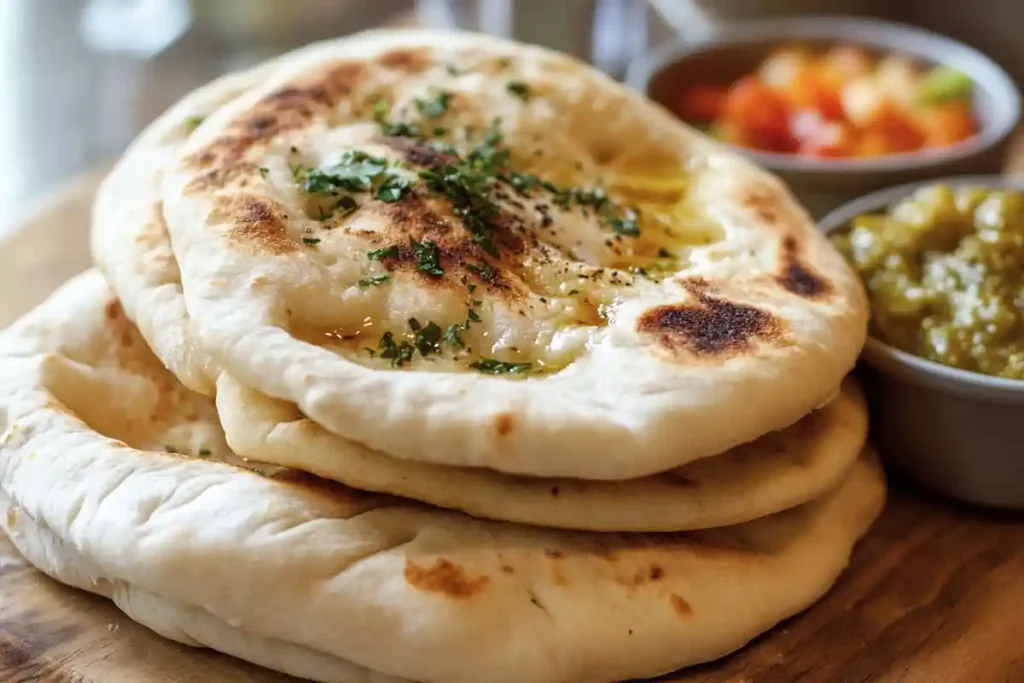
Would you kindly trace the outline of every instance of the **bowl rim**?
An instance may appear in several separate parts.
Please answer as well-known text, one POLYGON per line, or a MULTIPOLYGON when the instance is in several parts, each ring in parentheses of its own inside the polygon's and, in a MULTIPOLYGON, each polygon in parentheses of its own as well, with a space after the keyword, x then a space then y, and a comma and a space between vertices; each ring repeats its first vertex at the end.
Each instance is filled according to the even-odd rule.
MULTIPOLYGON (((863 355, 864 359, 877 369, 947 391, 952 388, 961 393, 989 400, 1021 401, 1024 397, 1024 380, 996 377, 956 368, 922 358, 887 344, 873 337, 869 337, 863 355)), ((1024 191, 1024 179, 995 175, 957 175, 907 183, 873 192, 846 203, 830 212, 818 221, 818 229, 826 235, 838 230, 859 214, 886 208, 922 188, 937 185, 950 185, 956 187, 995 187, 1024 191)))
POLYGON ((670 40, 634 60, 627 69, 625 81, 629 86, 649 97, 649 86, 662 70, 675 63, 723 47, 753 42, 813 39, 842 41, 900 52, 939 64, 952 65, 971 77, 973 83, 987 91, 994 101, 994 120, 968 139, 944 148, 892 154, 870 159, 812 159, 791 154, 768 152, 730 145, 759 164, 777 171, 840 174, 854 172, 900 172, 926 169, 965 158, 979 155, 996 147, 1010 136, 1020 122, 1022 109, 1021 93, 1008 73, 991 58, 971 46, 936 32, 899 22, 846 15, 810 15, 798 17, 780 17, 723 22, 699 38, 670 40))

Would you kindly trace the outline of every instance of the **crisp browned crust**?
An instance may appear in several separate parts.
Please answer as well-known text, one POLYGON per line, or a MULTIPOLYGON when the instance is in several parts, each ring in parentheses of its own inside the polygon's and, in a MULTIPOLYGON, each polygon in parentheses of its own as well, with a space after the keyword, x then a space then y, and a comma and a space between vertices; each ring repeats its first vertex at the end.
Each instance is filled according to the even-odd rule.
POLYGON ((830 294, 833 290, 832 285, 821 275, 812 270, 810 266, 800 261, 800 248, 798 239, 792 235, 788 235, 782 239, 780 254, 780 274, 775 277, 776 282, 790 292, 811 300, 822 298, 830 294))
POLYGON ((299 244, 289 235, 286 214, 283 208, 269 200, 255 195, 241 194, 235 195, 218 196, 211 216, 213 220, 229 223, 231 227, 229 235, 234 242, 258 253, 266 253, 280 255, 298 251, 299 244))
POLYGON ((834 292, 834 287, 825 277, 803 261, 802 235, 804 228, 802 219, 787 208, 784 198, 779 191, 762 182, 751 182, 740 194, 739 203, 752 213, 766 230, 771 230, 777 235, 779 242, 779 259, 774 282, 793 294, 812 300, 824 298, 834 292))
POLYGON ((678 362, 686 362, 695 359, 711 359, 719 361, 754 352, 758 342, 777 344, 784 339, 784 323, 770 313, 748 305, 734 303, 713 294, 709 283, 701 279, 690 279, 683 282, 693 300, 684 304, 657 306, 641 315, 637 324, 638 331, 652 338, 669 357, 678 362))
POLYGON ((407 583, 415 588, 427 592, 438 593, 450 598, 457 599, 469 598, 481 592, 486 588, 490 581, 488 576, 472 576, 462 567, 445 558, 437 558, 433 565, 425 567, 410 561, 406 563, 404 574, 407 583))

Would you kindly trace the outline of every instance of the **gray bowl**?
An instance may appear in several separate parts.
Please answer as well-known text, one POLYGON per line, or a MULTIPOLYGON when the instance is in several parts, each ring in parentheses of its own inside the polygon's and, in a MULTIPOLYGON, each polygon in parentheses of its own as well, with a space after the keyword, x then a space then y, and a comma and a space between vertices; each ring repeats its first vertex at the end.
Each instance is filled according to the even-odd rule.
MULTIPOLYGON (((967 502, 1003 508, 1024 509, 1024 381, 998 378, 956 369, 910 355, 872 338, 868 340, 862 358, 874 436, 884 458, 892 467, 938 493, 967 502)), ((922 187, 938 182, 954 186, 988 186, 1024 190, 1024 182, 1015 182, 995 175, 949 178, 909 184, 877 192, 850 203, 827 215, 818 226, 826 233, 845 227, 856 215, 885 209, 922 187)))
POLYGON ((1021 97, 1013 81, 995 62, 967 45, 928 31, 887 21, 840 16, 825 16, 747 21, 719 25, 706 36, 692 42, 671 42, 638 59, 629 67, 625 81, 655 101, 664 104, 677 93, 681 83, 728 82, 752 70, 778 45, 795 40, 824 46, 846 41, 882 51, 899 51, 933 64, 945 64, 966 73, 975 83, 973 107, 981 129, 977 135, 954 146, 941 149, 890 155, 873 159, 819 160, 791 155, 736 149, 783 178, 813 215, 818 216, 867 192, 901 183, 949 175, 993 173, 1000 172, 1008 142, 1021 116, 1021 97))

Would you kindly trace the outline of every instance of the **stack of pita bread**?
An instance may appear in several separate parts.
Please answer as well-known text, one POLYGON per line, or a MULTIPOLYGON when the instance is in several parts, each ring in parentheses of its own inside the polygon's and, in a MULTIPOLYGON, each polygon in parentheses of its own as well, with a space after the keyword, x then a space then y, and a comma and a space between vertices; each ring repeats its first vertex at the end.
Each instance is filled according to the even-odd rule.
POLYGON ((403 31, 368 33, 308 48, 219 80, 187 96, 140 135, 105 181, 94 204, 93 249, 97 269, 78 276, 0 336, 0 519, 14 544, 38 568, 64 583, 108 597, 133 619, 180 643, 209 647, 291 674, 320 681, 540 682, 609 681, 653 676, 727 654, 824 595, 884 503, 884 480, 866 446, 867 410, 849 373, 865 339, 867 308, 859 283, 778 181, 680 124, 638 96, 564 55, 483 36, 403 31))

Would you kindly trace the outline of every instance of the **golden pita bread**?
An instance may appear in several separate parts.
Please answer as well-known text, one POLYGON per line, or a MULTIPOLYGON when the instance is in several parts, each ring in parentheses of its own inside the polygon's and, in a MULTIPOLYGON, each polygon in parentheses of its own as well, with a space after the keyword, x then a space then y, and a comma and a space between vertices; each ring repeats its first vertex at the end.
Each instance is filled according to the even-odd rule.
POLYGON ((98 272, 77 277, 0 337, 0 523, 28 559, 58 580, 111 598, 134 619, 184 643, 215 647, 269 666, 326 682, 385 682, 398 677, 429 682, 613 680, 649 676, 725 654, 821 597, 846 564, 853 546, 883 505, 884 483, 875 459, 865 455, 838 489, 807 505, 734 528, 672 534, 604 534, 550 530, 488 521, 356 491, 287 470, 247 471, 226 448, 210 400, 187 390, 152 355, 98 272))
POLYGON ((164 168, 190 133, 189 119, 204 117, 267 77, 276 66, 271 63, 253 71, 230 75, 192 93, 143 132, 101 187, 94 211, 93 243, 96 260, 119 295, 127 313, 160 359, 190 388, 210 395, 217 376, 220 416, 235 451, 263 461, 298 468, 361 489, 391 493, 493 519, 567 528, 622 531, 665 531, 712 527, 749 521, 808 501, 835 487, 855 461, 866 439, 867 414, 858 390, 851 386, 835 401, 795 425, 722 455, 657 475, 620 482, 522 477, 481 469, 459 468, 397 459, 332 434, 302 416, 293 404, 272 399, 224 375, 197 344, 182 294, 180 276, 160 210, 159 181, 164 168))
POLYGON ((786 427, 829 400, 857 357, 866 335, 867 308, 861 284, 778 180, 700 136, 642 98, 569 57, 484 36, 411 31, 370 33, 310 48, 277 62, 272 76, 208 116, 163 175, 163 208, 198 345, 244 386, 289 402, 329 431, 398 458, 443 465, 481 467, 522 475, 619 480, 662 472, 786 427))

